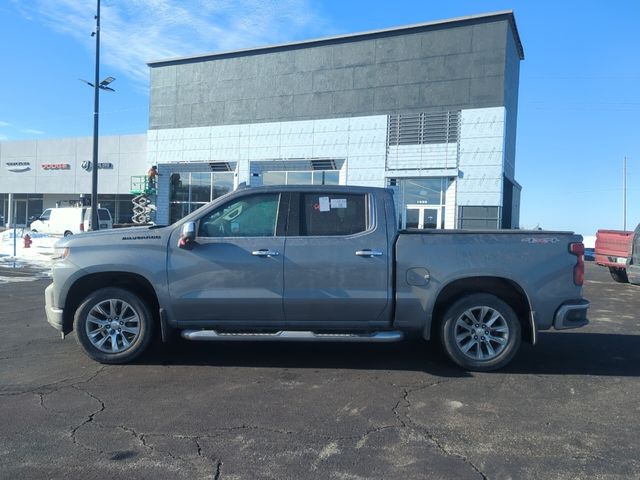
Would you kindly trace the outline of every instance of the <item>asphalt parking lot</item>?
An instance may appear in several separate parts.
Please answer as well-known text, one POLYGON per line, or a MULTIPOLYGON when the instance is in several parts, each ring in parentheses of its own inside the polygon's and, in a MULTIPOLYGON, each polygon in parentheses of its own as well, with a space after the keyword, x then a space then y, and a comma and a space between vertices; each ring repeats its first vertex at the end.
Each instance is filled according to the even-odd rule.
POLYGON ((450 365, 434 344, 410 343, 388 345, 232 344, 196 344, 184 342, 154 350, 133 366, 101 366, 84 356, 72 335, 62 342, 45 321, 43 293, 47 279, 0 284, 0 316, 3 336, 0 345, 0 478, 130 479, 157 478, 179 479, 312 478, 360 479, 367 478, 535 479, 546 478, 640 478, 640 287, 614 283, 605 270, 588 263, 585 296, 592 301, 590 326, 576 331, 541 333, 537 347, 525 346, 506 371, 467 374, 450 365))

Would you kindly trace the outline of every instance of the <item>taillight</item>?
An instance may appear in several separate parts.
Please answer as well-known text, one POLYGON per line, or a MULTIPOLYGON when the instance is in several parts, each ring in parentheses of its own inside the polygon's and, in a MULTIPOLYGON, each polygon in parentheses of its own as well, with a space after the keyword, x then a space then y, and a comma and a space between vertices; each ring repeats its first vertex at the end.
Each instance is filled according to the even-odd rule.
POLYGON ((84 232, 84 223, 81 223, 79 227, 80 232, 84 232))
POLYGON ((584 255, 585 249, 583 243, 571 243, 569 246, 570 253, 577 256, 577 263, 574 267, 574 283, 579 286, 582 286, 584 282, 584 272, 585 268, 584 261, 584 255))

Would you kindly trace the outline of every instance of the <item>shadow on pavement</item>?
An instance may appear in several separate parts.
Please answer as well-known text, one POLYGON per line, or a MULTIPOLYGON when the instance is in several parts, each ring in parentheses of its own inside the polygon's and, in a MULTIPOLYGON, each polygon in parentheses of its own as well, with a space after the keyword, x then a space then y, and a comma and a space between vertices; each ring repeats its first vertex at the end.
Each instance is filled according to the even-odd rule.
POLYGON ((512 363, 504 370, 509 373, 613 376, 640 376, 640 335, 631 335, 577 332, 559 332, 539 333, 538 342, 535 347, 526 345, 512 363))
MULTIPOLYGON (((316 344, 309 343, 209 342, 199 343, 176 340, 172 345, 157 345, 137 363, 144 364, 167 365, 199 365, 225 367, 292 368, 330 369, 395 370, 418 371, 441 377, 467 377, 473 375, 456 368, 444 355, 436 342, 408 341, 395 344, 316 344)), ((535 347, 524 343, 516 358, 501 373, 520 374, 623 376, 640 376, 640 335, 628 335, 572 332, 540 333, 538 343, 535 347)))
POLYGON ((232 342, 190 342, 179 339, 169 345, 156 345, 136 363, 143 364, 170 365, 199 365, 222 367, 321 369, 420 371, 446 377, 465 377, 470 375, 449 363, 435 342, 409 341, 391 344, 333 343, 322 343, 232 342))

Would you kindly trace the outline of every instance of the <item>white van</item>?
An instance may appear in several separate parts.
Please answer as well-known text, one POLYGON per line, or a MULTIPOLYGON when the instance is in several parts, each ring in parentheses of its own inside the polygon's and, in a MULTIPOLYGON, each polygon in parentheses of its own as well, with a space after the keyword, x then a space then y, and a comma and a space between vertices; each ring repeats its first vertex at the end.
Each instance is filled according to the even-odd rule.
MULTIPOLYGON (((39 218, 31 223, 30 227, 33 232, 38 232, 57 235, 62 235, 66 236, 87 231, 91 229, 91 208, 85 207, 62 207, 46 209, 39 218)), ((100 229, 109 229, 113 227, 113 222, 109 211, 105 208, 98 208, 98 216, 100 229)))

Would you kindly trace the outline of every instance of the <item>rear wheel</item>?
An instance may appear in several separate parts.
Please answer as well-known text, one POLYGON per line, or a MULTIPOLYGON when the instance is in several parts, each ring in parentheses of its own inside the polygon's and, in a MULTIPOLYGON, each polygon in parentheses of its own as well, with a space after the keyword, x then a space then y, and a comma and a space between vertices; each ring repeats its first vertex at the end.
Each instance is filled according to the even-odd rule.
POLYGON ((609 267, 610 274, 614 281, 618 282, 619 283, 628 283, 628 279, 627 274, 625 269, 613 267, 609 267))
POLYGON ((89 295, 75 312, 74 327, 78 341, 87 355, 98 362, 110 364, 120 364, 130 362, 142 354, 149 345, 153 336, 153 318, 145 302, 136 295, 127 290, 109 287, 98 290, 89 295))
POLYGON ((65 237, 69 236, 73 234, 72 232, 67 230, 67 231, 64 232, 64 237, 65 237))
POLYGON ((521 328, 519 320, 511 307, 503 301, 493 295, 487 294, 470 294, 456 301, 445 313, 441 326, 441 339, 443 347, 449 358, 465 369, 473 371, 488 371, 502 368, 510 362, 517 352, 521 343, 521 328))

